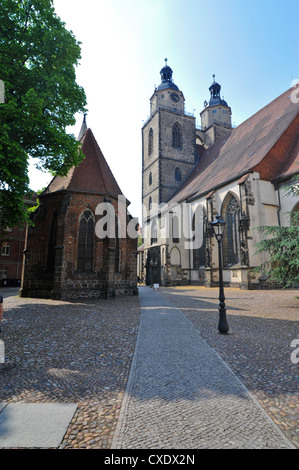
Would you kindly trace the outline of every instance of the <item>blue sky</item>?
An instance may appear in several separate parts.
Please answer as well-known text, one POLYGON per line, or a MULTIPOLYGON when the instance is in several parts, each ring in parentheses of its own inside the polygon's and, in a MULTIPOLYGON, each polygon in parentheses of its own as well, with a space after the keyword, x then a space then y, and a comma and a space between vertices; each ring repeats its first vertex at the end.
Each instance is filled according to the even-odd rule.
MULTIPOLYGON (((56 13, 82 44, 82 59, 77 71, 77 81, 86 91, 88 106, 87 124, 92 130, 124 194, 131 202, 130 211, 132 215, 141 218, 141 128, 149 113, 149 100, 155 88, 160 82, 159 70, 163 67, 165 57, 173 70, 173 80, 184 93, 186 111, 195 113, 197 119, 203 107, 204 100, 208 99, 213 73, 222 87, 221 93, 232 109, 232 122, 238 125, 289 88, 294 80, 299 79, 299 36, 298 32, 299 2, 293 0, 110 0, 54 0, 56 13)), ((47 184, 51 178, 47 175, 30 170, 31 187, 36 190, 47 184)), ((68 131, 78 136, 83 116, 77 116, 77 125, 68 131)))

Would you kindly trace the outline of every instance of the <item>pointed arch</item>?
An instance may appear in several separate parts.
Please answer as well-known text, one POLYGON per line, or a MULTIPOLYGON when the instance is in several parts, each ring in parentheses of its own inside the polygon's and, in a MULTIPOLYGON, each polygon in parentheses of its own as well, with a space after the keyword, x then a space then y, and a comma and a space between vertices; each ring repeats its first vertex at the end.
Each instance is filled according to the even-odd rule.
POLYGON ((172 242, 175 243, 179 243, 181 234, 180 225, 180 220, 179 216, 175 211, 172 215, 172 242))
POLYGON ((151 154, 153 150, 153 139, 154 137, 153 130, 154 129, 150 128, 148 136, 148 155, 152 155, 151 154))
POLYGON ((151 224, 151 244, 157 243, 158 238, 158 234, 157 221, 155 220, 153 220, 151 224))
POLYGON ((200 204, 196 209, 193 215, 192 222, 192 233, 194 234, 194 238, 196 246, 193 250, 193 267, 194 269, 206 266, 206 256, 207 220, 207 216, 205 208, 200 204))
POLYGON ((95 226, 94 215, 89 209, 85 209, 81 214, 79 218, 79 234, 78 239, 77 262, 77 270, 83 272, 91 272, 93 268, 93 262, 94 240, 95 226))
POLYGON ((240 263, 240 244, 239 223, 241 215, 240 204, 237 198, 237 196, 232 193, 228 193, 223 203, 221 214, 223 219, 226 223, 224 230, 223 245, 223 262, 224 266, 231 266, 240 263))
POLYGON ((175 170, 175 181, 180 182, 182 180, 182 176, 181 169, 178 167, 176 167, 175 170))
POLYGON ((176 149, 181 149, 182 147, 182 134, 181 127, 179 123, 175 123, 172 128, 172 147, 176 149))
POLYGON ((171 265, 181 265, 181 255, 180 251, 177 247, 173 247, 170 253, 170 261, 171 265))

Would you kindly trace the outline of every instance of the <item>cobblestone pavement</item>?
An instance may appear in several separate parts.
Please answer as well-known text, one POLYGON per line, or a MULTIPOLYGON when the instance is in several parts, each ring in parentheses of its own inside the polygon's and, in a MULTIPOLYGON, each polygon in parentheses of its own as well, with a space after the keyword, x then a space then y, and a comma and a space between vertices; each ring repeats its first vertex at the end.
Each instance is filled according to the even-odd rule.
MULTIPOLYGON (((77 303, 37 299, 16 298, 17 289, 14 294, 4 298, 4 313, 0 338, 5 344, 5 363, 0 365, 0 401, 8 403, 18 402, 29 403, 77 403, 78 407, 60 448, 96 448, 109 449, 122 401, 134 350, 140 317, 140 304, 137 296, 122 296, 112 300, 85 300, 77 303)), ((13 292, 6 289, 6 293, 13 292)))
POLYGON ((191 287, 181 287, 159 289, 167 299, 182 311, 207 341, 219 354, 243 383, 294 446, 299 447, 299 365, 291 362, 291 353, 295 351, 291 344, 294 339, 299 338, 299 290, 289 290, 247 291, 229 288, 225 289, 227 317, 230 330, 227 336, 218 334, 218 288, 191 287))
MULTIPOLYGON (((122 405, 130 368, 134 352, 140 318, 140 306, 138 297, 122 296, 113 300, 86 300, 79 302, 67 302, 36 299, 21 299, 10 294, 4 301, 4 315, 0 337, 5 343, 6 363, 0 365, 0 396, 2 402, 16 402, 35 403, 39 402, 78 403, 77 409, 60 448, 111 448, 114 434, 116 443, 119 436, 115 431, 122 405)), ((234 289, 225 289, 230 335, 222 336, 217 333, 218 312, 218 290, 195 287, 160 288, 160 294, 183 313, 193 324, 207 344, 212 346, 247 387, 289 440, 299 448, 298 429, 298 377, 296 382, 297 365, 291 362, 291 341, 298 336, 298 291, 241 291, 234 289)), ((191 418, 186 409, 184 425, 188 435, 188 422, 191 418)), ((243 393, 239 388, 233 397, 242 401, 243 393)), ((157 412, 158 401, 153 400, 152 415, 157 412)), ((190 395, 195 394, 194 387, 190 382, 190 395)), ((276 447, 270 437, 267 445, 276 447)), ((180 369, 178 365, 176 377, 180 380, 180 369)), ((257 441, 252 444, 258 447, 263 444, 257 441)), ((178 393, 178 388, 174 387, 173 394, 178 393)), ((188 395, 183 400, 191 401, 188 395)), ((140 445, 137 440, 133 447, 140 445)), ((170 376, 165 370, 165 378, 170 376)), ((146 419, 148 410, 144 409, 146 419)), ((140 436, 140 429, 135 432, 140 436)), ((220 434, 226 429, 219 429, 220 434)), ((173 401, 179 399, 175 395, 173 401)), ((157 395, 158 400, 164 399, 157 395)))
POLYGON ((236 376, 181 311, 158 292, 143 287, 140 291, 142 315, 131 373, 112 447, 128 449, 138 448, 149 449, 199 449, 244 448, 248 449, 275 448, 294 448, 236 376))

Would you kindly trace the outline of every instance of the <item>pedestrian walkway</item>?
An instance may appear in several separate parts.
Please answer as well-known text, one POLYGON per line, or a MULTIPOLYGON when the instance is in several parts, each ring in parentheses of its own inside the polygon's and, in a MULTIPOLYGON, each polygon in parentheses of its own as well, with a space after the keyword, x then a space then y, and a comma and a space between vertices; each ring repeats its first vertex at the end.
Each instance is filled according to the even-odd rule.
POLYGON ((208 344, 181 311, 173 306, 160 292, 144 287, 139 289, 142 314, 134 357, 118 423, 112 444, 113 449, 197 449, 246 448, 250 449, 267 448, 294 448, 249 392, 217 353, 208 344))

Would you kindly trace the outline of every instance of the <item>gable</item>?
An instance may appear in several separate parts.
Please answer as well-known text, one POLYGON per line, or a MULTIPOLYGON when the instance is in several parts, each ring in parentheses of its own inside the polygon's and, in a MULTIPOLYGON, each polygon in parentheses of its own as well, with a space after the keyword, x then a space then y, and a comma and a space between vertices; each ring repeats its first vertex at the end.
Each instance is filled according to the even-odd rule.
POLYGON ((59 176, 55 176, 43 193, 43 195, 62 190, 76 191, 90 193, 106 194, 116 197, 123 194, 90 128, 85 132, 81 141, 82 143, 82 151, 85 157, 78 166, 71 168, 67 176, 63 177, 59 176))

